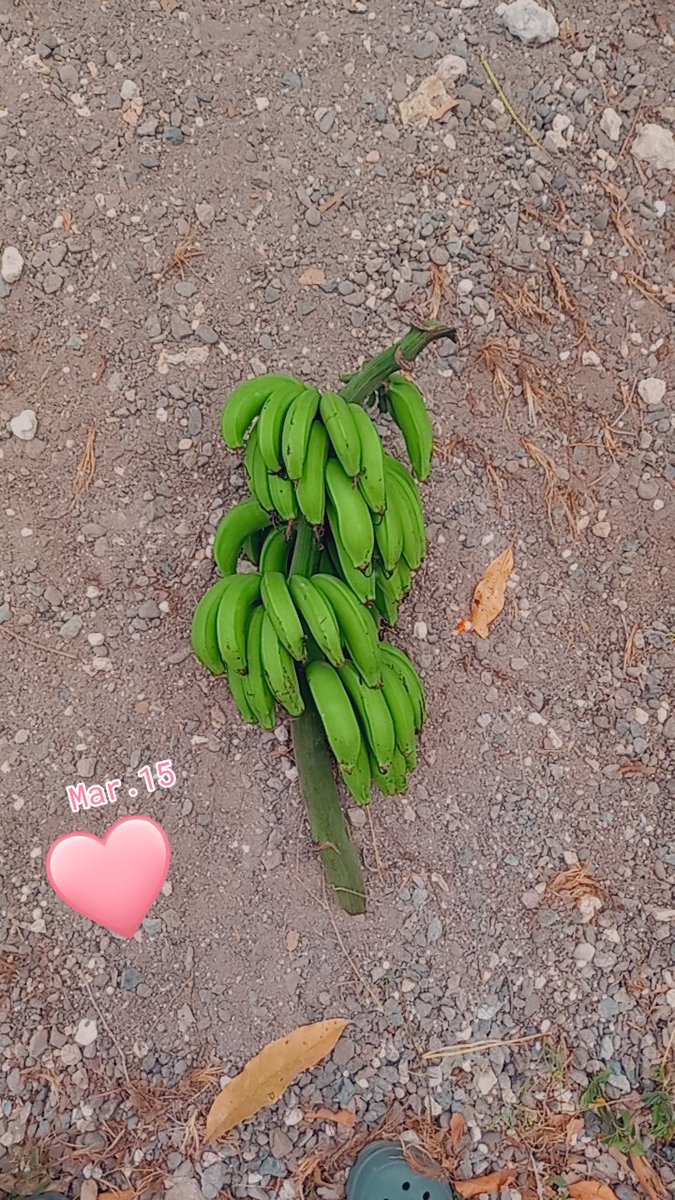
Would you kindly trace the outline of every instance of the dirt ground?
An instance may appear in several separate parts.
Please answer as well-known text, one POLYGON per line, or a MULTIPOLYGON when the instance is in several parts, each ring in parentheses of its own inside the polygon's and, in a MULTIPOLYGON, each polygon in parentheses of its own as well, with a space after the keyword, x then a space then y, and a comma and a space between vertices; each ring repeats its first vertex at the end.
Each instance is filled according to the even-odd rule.
POLYGON ((375 1053, 368 1023, 404 979, 412 979, 420 1040, 456 1038, 465 1029, 536 1032, 547 1020, 576 1040, 581 1028, 605 1037, 597 1005, 639 976, 649 992, 646 1060, 617 1015, 611 1058, 629 1057, 632 1087, 662 1055, 672 1014, 675 612, 672 169, 656 169, 631 151, 645 123, 675 128, 672 88, 673 19, 664 5, 554 4, 561 33, 546 45, 525 46, 508 34, 492 4, 412 2, 160 0, 59 5, 0 0, 0 248, 16 247, 24 261, 20 277, 0 290, 1 702, 0 948, 7 964, 0 1007, 0 1052, 22 1075, 4 1110, 6 1153, 54 1127, 37 1101, 35 1070, 67 1074, 72 1031, 84 1017, 98 1019, 100 1042, 144 1071, 217 1062, 227 1071, 292 1026, 343 1011, 362 1020, 353 1052, 375 1053), (325 388, 432 310, 458 328, 459 349, 430 349, 415 371, 434 419, 439 453, 425 496, 430 549, 395 634, 422 669, 431 713, 410 795, 349 816, 367 870, 368 914, 350 921, 325 897, 282 727, 274 735, 242 727, 225 688, 193 662, 188 643, 190 613, 214 574, 209 543, 221 512, 244 494, 243 468, 218 437, 220 406, 237 380, 262 370, 290 370, 325 388), (99 833, 124 813, 145 813, 163 824, 173 847, 168 885, 134 940, 117 939, 65 908, 47 886, 43 859, 52 840, 71 829, 99 833), (511 542, 516 564, 505 610, 486 641, 453 633, 487 564, 511 542), (398 104, 450 53, 468 67, 447 89, 457 103, 421 130, 404 126, 398 104), (548 900, 544 886, 577 862, 586 863, 608 898, 599 927, 548 900), (66 785, 124 779, 117 807, 73 815, 66 785), (176 788, 128 798, 140 766, 171 758, 176 788), (485 57, 530 135, 506 111, 481 62, 485 57), (36 414, 35 437, 16 437, 10 421, 26 409, 36 414), (618 140, 603 133, 608 108, 622 118, 618 140), (38 1027, 52 1040, 39 1055, 29 1049, 38 1027))

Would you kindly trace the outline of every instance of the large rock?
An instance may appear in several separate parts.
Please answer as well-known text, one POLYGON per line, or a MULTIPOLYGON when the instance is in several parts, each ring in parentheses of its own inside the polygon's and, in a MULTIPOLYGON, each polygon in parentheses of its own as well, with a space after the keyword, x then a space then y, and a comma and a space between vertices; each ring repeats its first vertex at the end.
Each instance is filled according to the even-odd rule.
POLYGON ((11 419, 9 423, 11 432, 17 439, 28 441, 32 440, 35 436, 38 424, 36 415, 33 410, 23 410, 11 419))
POLYGON ((632 152, 639 159, 646 162, 656 170, 666 170, 675 171, 675 140, 671 131, 662 126, 655 124, 645 124, 633 142, 632 152))
POLYGON ((551 12, 541 6, 534 0, 515 0, 501 9, 501 18, 508 31, 515 37, 525 44, 544 44, 558 37, 559 29, 557 21, 551 12))
POLYGON ((5 283, 12 284, 19 280, 23 271, 24 264, 24 260, 20 252, 16 247, 10 246, 6 246, 2 254, 2 258, 0 268, 0 274, 5 283))

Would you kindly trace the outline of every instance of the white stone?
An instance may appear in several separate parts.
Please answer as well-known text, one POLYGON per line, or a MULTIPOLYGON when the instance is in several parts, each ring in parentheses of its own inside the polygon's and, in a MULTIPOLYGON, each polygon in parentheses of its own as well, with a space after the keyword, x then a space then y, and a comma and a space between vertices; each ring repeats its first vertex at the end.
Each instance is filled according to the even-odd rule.
POLYGON ((466 75, 468 70, 466 60, 456 55, 451 54, 446 56, 437 63, 435 67, 435 75, 439 78, 446 84, 451 84, 460 78, 466 75))
POLYGON ((3 251, 0 269, 0 273, 4 282, 8 284, 12 284, 18 281, 23 271, 24 263, 23 257, 18 249, 12 246, 6 246, 3 251))
POLYGON ((662 126, 655 124, 647 124, 640 131, 633 143, 632 151, 636 158, 646 162, 656 170, 666 170, 675 171, 675 140, 671 131, 662 126))
POLYGON ((618 142, 621 135, 622 123, 620 115, 613 108, 609 107, 604 110, 600 123, 600 128, 611 141, 618 142))
POLYGON ((22 440, 29 441, 33 439, 37 431, 37 418, 34 410, 24 410, 11 419, 9 423, 11 432, 17 439, 22 440))
POLYGON ((79 1046, 84 1047, 91 1045, 96 1040, 98 1031, 95 1019, 82 1019, 79 1023, 75 1035, 75 1041, 79 1046))
POLYGON ((138 86, 133 80, 125 79, 122 84, 120 90, 120 95, 123 100, 128 101, 135 97, 138 93, 138 86))
POLYGON ((557 21, 551 12, 541 6, 534 0, 513 0, 513 2, 505 6, 501 12, 501 18, 508 31, 522 42, 526 44, 544 44, 558 37, 559 29, 557 21))
POLYGON ((479 1093, 483 1096, 487 1096, 494 1088, 497 1083, 497 1077, 495 1073, 491 1068, 488 1068, 479 1074, 476 1081, 479 1093))
POLYGON ((659 408, 663 401, 666 391, 666 382, 655 377, 648 377, 638 382, 638 392, 641 399, 650 407, 659 408))
POLYGON ((195 213, 200 224, 205 227, 210 226, 215 218, 215 209, 211 204, 207 202, 196 204, 195 209, 195 213))

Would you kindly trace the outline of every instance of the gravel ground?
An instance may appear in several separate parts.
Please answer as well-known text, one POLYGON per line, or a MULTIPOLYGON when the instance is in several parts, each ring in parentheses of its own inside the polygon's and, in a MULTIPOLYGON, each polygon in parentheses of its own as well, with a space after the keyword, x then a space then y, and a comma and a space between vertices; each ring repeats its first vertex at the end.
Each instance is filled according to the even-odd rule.
MULTIPOLYGON (((353 1110, 360 1128, 376 1126, 394 1098, 408 1115, 463 1113, 470 1129, 459 1172, 474 1175, 504 1161, 503 1133, 518 1125, 524 1095, 552 1098, 562 1114, 602 1067, 614 1098, 645 1089, 662 1060, 675 1014, 673 960, 675 583, 672 312, 675 301, 672 202, 675 169, 674 16, 665 2, 494 6, 489 0, 266 0, 114 0, 96 5, 0 0, 0 487, 3 511, 0 611, 4 700, 0 725, 0 1060, 8 1075, 0 1110, 0 1177, 20 1174, 33 1154, 85 1200, 141 1167, 176 1200, 295 1195, 296 1165, 342 1132, 303 1117, 320 1106, 353 1110), (439 304, 461 341, 427 353, 418 369, 439 437, 438 463, 425 493, 431 554, 403 610, 397 637, 422 668, 432 712, 409 797, 349 814, 368 872, 369 914, 350 920, 326 904, 305 828, 286 726, 269 735, 242 727, 224 689, 193 663, 187 640, 190 612, 214 574, 209 541, 223 510, 243 494, 243 469, 217 437, 219 407, 234 382, 256 370, 289 369, 324 387, 439 304), (54 837, 80 827, 99 834, 123 812, 144 812, 162 822, 174 849, 169 883, 133 941, 114 938, 62 907, 45 883, 44 855, 54 837), (354 1022, 330 1060, 221 1148, 195 1153, 189 1124, 223 1078, 270 1039, 305 1021, 343 1013, 354 1022), (506 610, 486 643, 452 633, 485 567, 512 539, 517 560, 506 610), (120 776, 131 786, 141 765, 171 758, 178 786, 82 816, 70 813, 65 786, 120 776), (450 1042, 549 1033, 553 1039, 425 1065, 419 1053, 450 1042), (604 888, 603 907, 549 895, 548 883, 583 862, 604 888), (564 1071, 552 1065, 551 1046, 565 1045, 564 1071)), ((570 1167, 613 1182, 620 1200, 632 1200, 634 1181, 598 1141, 591 1117, 570 1167)), ((340 1179, 318 1195, 341 1196, 340 1179)))

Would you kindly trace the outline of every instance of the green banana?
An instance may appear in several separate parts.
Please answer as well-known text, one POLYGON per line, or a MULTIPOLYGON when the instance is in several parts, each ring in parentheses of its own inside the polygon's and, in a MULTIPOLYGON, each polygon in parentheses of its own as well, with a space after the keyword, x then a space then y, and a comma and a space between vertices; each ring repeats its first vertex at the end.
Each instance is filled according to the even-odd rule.
POLYGON ((277 635, 277 632, 269 613, 265 611, 262 624, 261 641, 261 650, 263 670, 272 694, 291 716, 299 716, 305 708, 301 694, 294 662, 288 651, 277 635))
POLYGON ((282 454, 288 477, 292 480, 299 480, 302 474, 308 447, 309 438, 320 401, 320 394, 316 388, 307 388, 294 399, 285 417, 282 436, 282 454))
POLYGON ((417 486, 405 467, 389 456, 385 457, 385 474, 389 504, 397 509, 403 537, 403 554, 411 570, 418 569, 426 554, 426 534, 421 499, 417 486))
POLYGON ((261 549, 259 561, 259 570, 262 575, 272 572, 280 572, 285 573, 287 565, 290 546, 285 529, 273 529, 266 536, 261 549))
POLYGON ((260 592, 260 575, 251 573, 234 575, 220 602, 217 614, 216 623, 218 646, 222 660, 229 667, 243 674, 247 669, 247 630, 251 607, 257 602, 260 592))
POLYGON ((231 581, 231 575, 215 583, 201 598, 194 611, 191 627, 191 642, 193 651, 200 662, 214 675, 221 675, 226 671, 218 646, 216 627, 216 620, 219 602, 231 581))
POLYGON ((312 578, 312 583, 318 589, 334 611, 340 630, 343 643, 365 682, 372 687, 380 685, 382 680, 378 638, 374 623, 364 607, 345 583, 331 574, 315 574, 312 578))
POLYGON ((347 771, 340 767, 340 774, 349 792, 359 805, 364 806, 371 802, 371 796, 372 780, 369 754, 365 740, 361 736, 361 745, 358 758, 355 766, 351 771, 347 771))
POLYGON ((333 609, 311 580, 299 574, 293 574, 289 581, 290 594, 305 623, 329 662, 338 667, 342 667, 345 661, 341 646, 340 631, 333 609))
POLYGON ((248 437, 244 457, 244 464, 252 495, 267 512, 274 511, 274 505, 269 490, 267 469, 260 454, 258 427, 257 422, 248 437))
POLYGON ((376 606, 384 620, 393 628, 398 622, 399 604, 400 596, 398 588, 398 582, 387 578, 382 571, 375 568, 375 592, 376 606))
POLYGON ((263 666, 261 641, 265 613, 263 607, 259 605, 254 608, 249 621, 246 641, 247 649, 248 670, 244 682, 245 693, 262 729, 273 730, 276 726, 275 700, 266 678, 263 666))
POLYGON ((395 795, 403 795, 407 790, 407 773, 405 760, 401 752, 396 748, 389 772, 381 772, 372 754, 370 756, 372 780, 383 794, 390 796, 395 795))
POLYGON ((213 548, 213 557, 222 575, 227 576, 235 574, 237 563, 247 538, 256 531, 269 526, 270 522, 269 515, 256 500, 251 498, 236 505, 222 518, 216 530, 213 548))
POLYGON ((392 574, 396 569, 403 550, 403 531, 398 507, 394 504, 390 504, 383 516, 373 523, 375 540, 387 574, 392 574))
POLYGON ((357 569, 364 570, 370 565, 374 546, 374 535, 370 511, 365 501, 340 463, 337 459, 329 459, 326 465, 325 477, 327 490, 332 506, 338 534, 352 562, 357 569))
POLYGON ((417 764, 415 716, 412 702, 405 686, 391 664, 384 660, 382 666, 383 694, 393 720, 397 745, 404 756, 408 769, 414 770, 417 764))
POLYGON ((293 553, 290 564, 289 574, 311 577, 316 569, 320 553, 316 540, 313 527, 305 521, 298 521, 293 553))
POLYGON ((398 647, 387 641, 381 641, 380 646, 380 651, 383 661, 389 664, 398 675, 407 691, 413 708, 415 720, 415 732, 420 733, 426 718, 426 701, 422 681, 416 668, 407 655, 398 647))
POLYGON ((280 517, 287 521, 294 520, 298 514, 298 510, 294 486, 290 480, 278 474, 268 474, 268 483, 270 494, 275 508, 280 517))
POLYGON ((427 479, 430 473, 433 450, 433 428, 422 393, 412 381, 400 374, 395 374, 389 377, 387 386, 389 411, 394 421, 402 431, 412 466, 416 476, 421 480, 427 479))
POLYGON ((245 682, 245 677, 234 670, 228 667, 227 672, 228 683, 232 697, 242 719, 248 724, 257 724, 257 718, 249 702, 245 682))
POLYGON ((393 720, 381 688, 368 687, 361 679, 355 667, 350 663, 346 663, 339 674, 358 714, 370 747, 381 771, 388 771, 397 745, 393 720))
POLYGON ((350 407, 343 397, 335 393, 328 392, 322 395, 320 403, 321 418, 326 428, 334 450, 347 475, 354 478, 358 475, 361 465, 361 444, 357 428, 350 407))
POLYGON ((264 538, 264 530, 259 530, 249 535, 242 548, 242 556, 255 567, 259 565, 260 554, 264 538))
POLYGON ((354 566, 340 538, 337 527, 337 519, 334 514, 331 521, 331 508, 329 504, 329 516, 332 538, 327 544, 328 551, 336 570, 363 604, 372 605, 375 601, 375 577, 372 568, 366 572, 359 571, 354 566))
POLYGON ((411 586, 412 572, 405 558, 401 555, 395 573, 398 578, 398 583, 401 590, 401 595, 404 596, 409 592, 411 586))
POLYGON ((238 385, 225 403, 221 417, 221 434, 227 446, 233 451, 242 447, 248 429, 268 398, 274 394, 291 391, 295 394, 305 386, 293 377, 279 374, 268 374, 251 379, 238 385))
POLYGON ((306 643, 303 627, 284 575, 280 572, 272 572, 261 575, 261 599, 278 637, 289 654, 298 661, 306 661, 306 643))
POLYGON ((279 473, 282 469, 282 432, 286 415, 295 398, 305 390, 304 384, 299 384, 297 389, 276 390, 264 403, 258 421, 260 450, 264 463, 270 473, 279 473))
POLYGON ((312 661, 307 665, 306 675, 311 694, 322 722, 330 746, 341 769, 349 772, 355 769, 360 756, 362 738, 358 722, 349 696, 337 671, 325 661, 312 661))
POLYGON ((348 406, 356 426, 361 448, 361 466, 359 482, 359 488, 370 509, 377 514, 383 514, 386 509, 386 491, 385 484, 383 448, 380 436, 371 418, 361 405, 350 403, 348 406))
POLYGON ((324 520, 326 499, 325 494, 325 469, 327 460, 329 439, 325 426, 318 421, 314 421, 311 428, 302 473, 296 485, 296 495, 300 510, 311 525, 321 525, 324 520))

